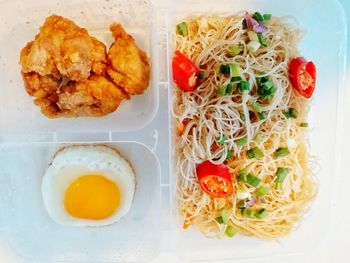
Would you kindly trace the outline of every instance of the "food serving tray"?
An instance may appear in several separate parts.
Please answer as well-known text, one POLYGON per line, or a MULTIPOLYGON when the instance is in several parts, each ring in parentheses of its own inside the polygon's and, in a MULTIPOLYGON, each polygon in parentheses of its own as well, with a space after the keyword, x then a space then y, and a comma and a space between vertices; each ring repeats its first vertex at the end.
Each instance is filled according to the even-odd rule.
POLYGON ((34 262, 146 262, 157 256, 163 250, 169 250, 186 259, 196 261, 229 259, 239 261, 281 257, 304 252, 326 243, 332 216, 332 187, 339 172, 337 162, 339 138, 338 120, 341 112, 341 96, 344 84, 346 28, 344 11, 337 0, 302 0, 293 2, 282 0, 212 1, 208 0, 176 1, 161 5, 147 0, 123 1, 119 0, 25 1, 1 1, 0 30, 0 191, 0 238, 6 242, 18 256, 34 262), (172 165, 174 143, 172 139, 174 129, 170 111, 174 86, 171 80, 170 62, 174 47, 173 35, 177 22, 189 15, 214 13, 224 15, 233 14, 243 10, 259 11, 279 16, 294 16, 306 33, 300 45, 301 53, 316 63, 318 72, 317 89, 311 104, 310 119, 310 149, 318 164, 319 193, 310 211, 297 229, 289 236, 277 241, 267 241, 241 236, 222 240, 205 238, 193 227, 183 231, 181 219, 177 214, 175 190, 176 180, 172 165), (140 47, 148 53, 152 63, 152 75, 150 88, 143 94, 123 103, 117 111, 105 117, 98 118, 48 119, 42 115, 24 90, 18 62, 20 49, 34 37, 45 18, 52 14, 58 14, 71 19, 80 26, 88 29, 90 34, 99 38, 108 45, 113 42, 108 27, 113 22, 120 22, 135 38, 140 47), (105 143, 116 148, 130 161, 136 171, 137 184, 135 198, 129 214, 116 224, 98 228, 61 226, 56 224, 48 217, 42 202, 40 188, 41 179, 55 152, 65 145, 105 143))

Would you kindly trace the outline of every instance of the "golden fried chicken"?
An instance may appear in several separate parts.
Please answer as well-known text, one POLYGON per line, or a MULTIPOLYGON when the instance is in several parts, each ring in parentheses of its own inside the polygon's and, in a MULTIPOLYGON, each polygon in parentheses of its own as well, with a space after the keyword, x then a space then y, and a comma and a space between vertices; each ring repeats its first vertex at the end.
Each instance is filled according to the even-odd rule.
POLYGON ((36 72, 42 76, 51 75, 56 78, 65 77, 71 80, 80 81, 86 81, 92 72, 101 75, 105 72, 107 59, 106 49, 104 44, 88 34, 87 30, 79 27, 73 22, 60 16, 53 15, 47 18, 40 31, 36 36, 34 41, 28 43, 21 52, 20 62, 23 73, 36 72))
POLYGON ((67 117, 90 116, 103 116, 116 110, 120 104, 122 100, 126 98, 124 91, 119 88, 107 78, 103 76, 91 75, 87 81, 83 82, 70 81, 67 85, 60 87, 58 91, 50 96, 43 97, 35 100, 35 102, 41 109, 43 114, 50 118, 67 117))
POLYGON ((112 78, 113 82, 125 90, 129 95, 141 94, 146 90, 149 85, 150 75, 150 64, 146 53, 139 49, 135 42, 134 38, 127 33, 125 31, 120 24, 111 24, 110 29, 116 41, 111 46, 108 53, 108 75, 112 78))

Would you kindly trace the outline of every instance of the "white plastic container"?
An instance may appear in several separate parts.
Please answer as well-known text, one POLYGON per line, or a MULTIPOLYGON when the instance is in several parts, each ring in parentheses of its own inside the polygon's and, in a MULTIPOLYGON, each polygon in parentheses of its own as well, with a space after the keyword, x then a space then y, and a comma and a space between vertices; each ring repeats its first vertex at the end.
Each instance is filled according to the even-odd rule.
POLYGON ((57 262, 145 262, 153 258, 163 249, 170 249, 180 257, 196 261, 229 259, 238 261, 280 257, 298 253, 305 253, 327 239, 332 211, 332 186, 336 178, 337 143, 342 138, 337 138, 338 97, 344 87, 345 40, 346 34, 345 16, 338 0, 303 0, 292 2, 285 0, 249 0, 243 1, 221 0, 178 0, 162 7, 144 0, 128 1, 115 0, 31 1, 11 0, 0 3, 0 161, 0 238, 4 238, 18 255, 30 261, 57 262), (173 49, 172 36, 176 23, 184 17, 194 14, 204 13, 231 14, 242 10, 267 12, 277 16, 295 16, 306 33, 300 45, 301 53, 316 63, 318 72, 317 89, 315 93, 310 114, 311 136, 311 153, 317 158, 320 168, 318 175, 320 186, 319 193, 307 217, 291 235, 279 241, 265 241, 239 236, 232 239, 219 240, 205 238, 192 227, 185 231, 177 214, 174 186, 176 179, 172 174, 171 158, 172 148, 172 135, 171 118, 169 109, 173 87, 169 66, 173 49), (72 19, 79 25, 88 29, 90 33, 108 44, 112 41, 108 28, 112 21, 121 22, 135 37, 138 44, 147 51, 152 61, 152 83, 146 93, 122 104, 118 111, 103 118, 86 118, 49 120, 42 115, 24 90, 18 63, 20 50, 37 32, 44 19, 51 14, 58 14, 72 19), (41 178, 55 151, 64 145, 77 143, 104 143, 117 148, 135 166, 137 177, 136 198, 128 215, 119 222, 110 226, 98 228, 81 228, 60 226, 51 221, 43 207, 40 189, 41 178))

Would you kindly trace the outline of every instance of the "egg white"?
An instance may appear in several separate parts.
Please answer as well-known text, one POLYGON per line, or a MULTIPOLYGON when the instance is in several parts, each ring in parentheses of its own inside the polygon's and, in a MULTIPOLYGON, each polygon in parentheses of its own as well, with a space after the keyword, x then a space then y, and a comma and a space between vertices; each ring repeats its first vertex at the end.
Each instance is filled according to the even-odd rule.
POLYGON ((43 178, 41 188, 44 205, 50 217, 57 223, 65 225, 82 226, 102 226, 111 224, 119 220, 128 213, 132 203, 135 191, 135 175, 133 170, 128 161, 123 158, 113 149, 109 147, 101 145, 81 145, 79 146, 72 146, 61 149, 56 155, 47 170, 43 178), (76 218, 68 214, 64 205, 65 193, 70 184, 79 177, 88 174, 92 174, 101 175, 115 183, 119 187, 121 196, 120 205, 116 212, 111 216, 105 219, 99 220, 93 220, 76 218))

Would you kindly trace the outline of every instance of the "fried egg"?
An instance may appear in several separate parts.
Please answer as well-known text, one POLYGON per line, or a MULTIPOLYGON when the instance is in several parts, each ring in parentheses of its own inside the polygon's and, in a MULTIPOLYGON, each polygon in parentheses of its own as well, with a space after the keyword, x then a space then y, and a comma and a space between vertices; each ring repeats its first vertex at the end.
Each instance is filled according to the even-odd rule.
POLYGON ((50 217, 56 222, 63 225, 86 226, 99 226, 108 225, 120 220, 123 216, 127 214, 132 204, 135 191, 135 175, 133 170, 128 161, 121 157, 117 151, 109 147, 101 145, 82 145, 66 147, 58 151, 44 175, 41 186, 43 202, 46 209, 50 217))

